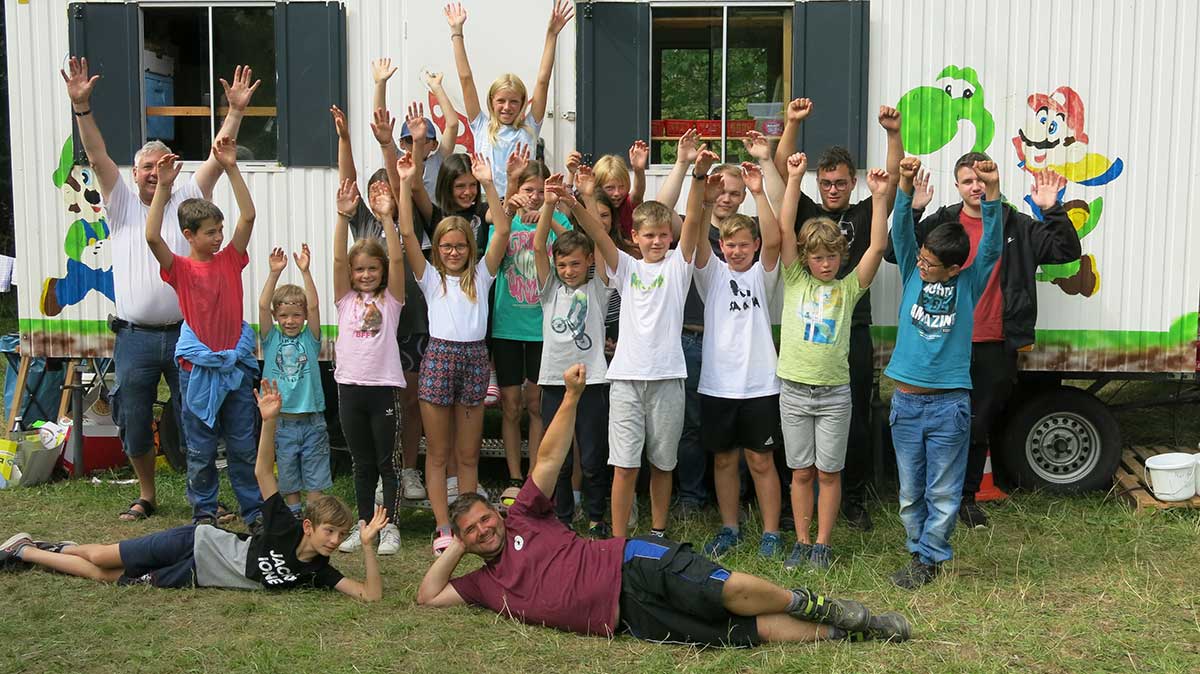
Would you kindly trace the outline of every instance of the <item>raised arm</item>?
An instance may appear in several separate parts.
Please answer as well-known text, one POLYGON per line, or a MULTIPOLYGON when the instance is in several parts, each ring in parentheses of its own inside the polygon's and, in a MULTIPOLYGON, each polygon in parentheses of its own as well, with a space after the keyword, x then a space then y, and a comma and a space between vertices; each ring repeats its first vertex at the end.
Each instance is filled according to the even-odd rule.
POLYGON ((899 164, 900 177, 895 204, 892 210, 892 226, 890 232, 890 238, 896 262, 899 268, 902 280, 906 281, 916 269, 918 250, 912 207, 912 197, 914 189, 914 180, 921 167, 920 159, 913 157, 904 157, 899 164))
POLYGON ((369 523, 359 519, 359 527, 362 543, 362 550, 364 565, 365 581, 361 582, 344 576, 335 587, 339 592, 365 602, 373 602, 382 599, 382 581, 377 561, 375 546, 379 532, 389 522, 384 506, 376 505, 372 519, 369 523))
MULTIPOLYGON (((403 245, 403 253, 416 279, 422 278, 425 272, 426 261, 422 253, 420 240, 416 234, 411 209, 409 209, 406 217, 404 210, 397 224, 403 245)), ((406 202, 411 204, 411 190, 414 182, 420 184, 419 180, 414 181, 415 168, 410 155, 398 159, 392 169, 397 175, 396 184, 400 187, 397 198, 402 204, 406 202)))
POLYGON ((307 243, 302 243, 300 253, 293 253, 294 260, 302 275, 307 308, 307 326, 314 339, 321 341, 321 320, 318 290, 310 272, 311 252, 307 243))
POLYGON ((65 83, 85 153, 98 178, 101 195, 106 200, 120 178, 118 167, 108 154, 102 135, 91 112, 90 98, 100 75, 89 76, 87 58, 69 57, 67 71, 59 70, 65 83))
MULTIPOLYGON (((404 261, 405 255, 394 217, 409 223, 405 228, 414 230, 411 194, 404 191, 410 181, 401 180, 402 190, 400 194, 394 197, 390 190, 379 190, 372 197, 372 209, 381 223, 385 239, 388 257, 388 278, 387 291, 402 305, 406 300, 405 294, 406 288, 404 261)), ((417 247, 418 253, 420 249, 419 243, 417 247)))
MULTIPOLYGON (((497 273, 506 251, 511 230, 511 219, 494 213, 492 225, 492 233, 484 257, 489 273, 493 275, 497 273)), ((501 201, 494 185, 492 170, 489 159, 479 154, 471 154, 472 173, 484 189, 488 200, 489 210, 495 209, 501 201)))
POLYGON ((689 129, 680 138, 677 145, 676 161, 667 177, 660 186, 656 195, 655 200, 674 210, 682 189, 682 185, 689 167, 697 158, 702 148, 698 146, 698 132, 694 129, 689 129))
MULTIPOLYGON (((595 230, 600 231, 604 230, 603 224, 594 213, 578 201, 571 190, 564 185, 558 184, 553 187, 557 193, 559 204, 575 217, 585 233, 595 230)), ((594 253, 595 275, 607 286, 610 276, 600 241, 594 241, 594 253)), ((604 243, 610 246, 615 246, 610 236, 606 235, 603 238, 604 243)), ((614 258, 614 269, 616 263, 614 258)))
POLYGON ((776 167, 772 154, 769 140, 762 134, 752 130, 742 141, 748 153, 757 163, 762 175, 764 191, 771 204, 777 209, 782 201, 786 186, 786 182, 776 167))
POLYGON ((273 324, 272 303, 272 297, 276 289, 280 276, 287 265, 287 257, 283 249, 279 247, 274 247, 271 252, 268 259, 269 263, 269 274, 261 292, 258 303, 259 313, 259 337, 265 339, 273 324))
MULTIPOLYGON (((687 220, 682 224, 678 237, 679 242, 677 248, 687 262, 692 262, 699 237, 707 238, 706 233, 711 217, 711 208, 719 194, 719 188, 715 189, 710 186, 713 176, 708 176, 708 172, 713 164, 717 162, 719 158, 716 154, 702 147, 695 161, 692 190, 703 188, 703 201, 708 207, 710 218, 706 220, 699 211, 694 212, 689 208, 686 214, 687 220)), ((714 184, 721 185, 723 180, 719 174, 714 184)))
POLYGON ((453 541, 433 563, 422 579, 417 590, 416 601, 418 605, 436 608, 443 608, 462 605, 466 603, 449 582, 455 570, 466 552, 463 543, 455 536, 453 541))
POLYGON ((806 98, 797 98, 789 102, 786 108, 786 122, 784 130, 779 141, 774 161, 779 174, 785 176, 788 172, 787 163, 791 154, 796 152, 799 135, 800 124, 810 115, 813 109, 813 104, 811 100, 806 98))
POLYGON ((632 174, 631 189, 628 197, 632 206, 636 207, 642 203, 644 199, 646 183, 646 171, 648 167, 649 147, 643 140, 636 140, 630 147, 628 155, 632 174))
POLYGON ((540 124, 544 118, 547 102, 548 90, 553 70, 558 33, 570 22, 574 15, 574 2, 570 0, 556 0, 548 23, 543 50, 532 97, 530 113, 535 121, 540 124))
POLYGON ((1080 240, 1080 235, 1087 232, 1076 231, 1057 195, 1066 185, 1066 179, 1052 170, 1046 169, 1035 174, 1031 194, 1031 199, 1041 212, 1041 220, 1032 219, 1027 223, 1031 229, 1029 238, 1039 264, 1061 264, 1078 260, 1082 254, 1080 240))
POLYGON ((451 100, 443 85, 443 74, 439 72, 427 72, 425 76, 425 81, 438 102, 445 123, 438 146, 438 152, 444 159, 454 153, 459 132, 459 118, 451 100))
MULTIPOLYGON (((252 80, 253 74, 250 66, 236 66, 232 85, 222 78, 219 81, 223 88, 229 108, 221 127, 217 133, 217 139, 226 138, 236 141, 240 129, 245 110, 248 106, 254 92, 261 85, 261 80, 252 80)), ((205 198, 211 199, 213 189, 224 167, 210 155, 195 172, 194 179, 205 198)))
POLYGON ((391 59, 387 57, 382 57, 371 61, 371 67, 374 84, 372 104, 372 109, 387 109, 387 84, 389 79, 396 72, 397 67, 391 65, 391 59))
POLYGON ((879 169, 871 169, 867 176, 867 182, 872 194, 872 214, 870 243, 855 270, 860 288, 866 288, 870 286, 876 274, 888 245, 887 221, 890 208, 887 203, 889 190, 894 193, 894 186, 898 183, 898 179, 893 179, 886 171, 879 169))
POLYGON ((353 157, 352 146, 346 116, 337 105, 331 105, 330 110, 338 141, 337 155, 338 167, 338 182, 348 179, 352 181, 357 181, 357 172, 353 157))
MULTIPOLYGON (((685 220, 681 234, 680 247, 684 246, 682 234, 695 231, 696 235, 693 243, 694 251, 693 261, 696 267, 701 269, 706 267, 712 252, 711 243, 702 228, 710 222, 715 201, 723 189, 723 174, 707 175, 703 181, 697 178, 689 191, 685 214, 685 220)), ((703 160, 703 153, 701 160, 696 163, 698 168, 703 160)))
POLYGON ((182 167, 178 155, 166 154, 159 158, 157 165, 158 180, 153 198, 147 214, 145 235, 149 248, 163 271, 170 270, 173 265, 174 254, 162 237, 162 224, 164 211, 170 199, 174 182, 182 167))
MULTIPOLYGON (((480 104, 465 46, 464 29, 467 18, 467 10, 458 2, 447 4, 444 8, 444 13, 450 28, 450 35, 455 61, 456 69, 458 73, 468 120, 474 120, 481 111, 480 104)), ((473 151, 474 148, 467 148, 473 151)))
POLYGON ((537 487, 548 497, 553 494, 559 473, 567 453, 573 444, 577 404, 585 389, 586 383, 586 367, 582 364, 573 364, 564 373, 565 392, 562 403, 554 417, 547 426, 538 450, 537 462, 532 471, 531 478, 537 487))
POLYGON ((888 177, 888 190, 883 194, 888 212, 894 206, 896 187, 899 180, 899 165, 903 155, 903 144, 900 131, 901 125, 900 113, 894 108, 882 105, 879 110, 878 119, 880 126, 885 129, 887 136, 887 149, 885 171, 888 177))
POLYGON ((278 493, 278 485, 275 473, 276 464, 275 439, 277 424, 282 407, 282 399, 276 381, 264 378, 255 394, 262 422, 254 471, 263 501, 278 493))
POLYGON ((236 142, 230 137, 224 136, 216 139, 213 145, 211 154, 226 171, 239 211, 239 218, 230 244, 240 253, 245 253, 254 227, 256 212, 251 195, 237 165, 236 150, 236 142))
POLYGON ((334 230, 333 253, 333 281, 335 302, 350 292, 351 288, 348 254, 348 236, 349 222, 353 217, 360 198, 354 183, 348 179, 342 181, 336 194, 336 200, 337 218, 334 230))
POLYGON ((764 173, 774 173, 774 166, 769 163, 765 166, 746 162, 741 165, 744 182, 754 199, 758 215, 761 246, 760 259, 766 271, 773 271, 778 263, 780 244, 779 224, 771 204, 766 194, 764 173))
POLYGON ((533 240, 534 257, 539 289, 544 287, 551 273, 551 262, 548 241, 556 205, 563 190, 563 178, 561 174, 553 174, 545 181, 544 190, 544 198, 533 240))
POLYGON ((593 210, 596 206, 592 198, 595 187, 595 179, 590 166, 582 165, 578 169, 577 182, 580 193, 584 200, 586 208, 577 203, 572 211, 587 235, 591 238, 604 261, 604 266, 608 276, 616 273, 619 256, 618 250, 616 245, 593 210), (585 211, 589 217, 585 218, 580 216, 580 211, 585 211))
MULTIPOLYGON (((504 169, 508 179, 504 199, 506 203, 518 194, 520 186, 519 176, 528 166, 531 154, 529 145, 517 141, 507 158, 504 169)), ((506 205, 505 215, 513 215, 509 211, 506 205)))
POLYGON ((996 162, 989 160, 975 162, 974 168, 979 178, 985 183, 985 194, 981 205, 983 224, 983 232, 972 267, 978 267, 974 271, 976 290, 981 293, 989 278, 993 267, 1000 258, 1003 242, 1002 206, 1000 188, 1000 178, 996 162))
POLYGON ((780 247, 781 260, 785 268, 795 263, 799 256, 795 223, 801 192, 801 184, 807 168, 807 157, 805 153, 795 153, 786 158, 785 164, 788 178, 785 195, 781 204, 779 217, 780 247))

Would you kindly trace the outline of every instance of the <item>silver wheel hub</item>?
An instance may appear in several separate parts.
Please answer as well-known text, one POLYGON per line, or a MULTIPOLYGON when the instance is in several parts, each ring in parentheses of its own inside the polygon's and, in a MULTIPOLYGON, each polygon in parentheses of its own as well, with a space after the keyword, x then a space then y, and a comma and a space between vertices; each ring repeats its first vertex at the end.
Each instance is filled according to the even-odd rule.
POLYGON ((1028 434, 1026 442, 1026 457, 1030 467, 1041 479, 1054 484, 1069 484, 1077 481, 1092 471, 1098 462, 1100 454, 1100 434, 1094 424, 1083 416, 1068 412, 1057 412, 1045 416, 1038 420, 1028 434))

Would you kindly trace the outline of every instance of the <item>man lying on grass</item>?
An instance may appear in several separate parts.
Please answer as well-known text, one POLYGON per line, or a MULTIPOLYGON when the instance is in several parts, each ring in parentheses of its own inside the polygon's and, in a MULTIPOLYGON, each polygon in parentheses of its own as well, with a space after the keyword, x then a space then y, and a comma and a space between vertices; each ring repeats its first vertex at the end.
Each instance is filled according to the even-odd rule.
POLYGON ((566 389, 564 400, 543 436, 536 464, 505 519, 484 499, 473 494, 460 495, 450 511, 454 542, 430 567, 419 586, 417 600, 420 605, 439 607, 476 604, 522 621, 585 634, 610 636, 623 631, 643 640, 722 646, 749 646, 764 642, 886 639, 900 641, 910 637, 909 622, 897 612, 875 615, 857 601, 832 599, 803 589, 789 590, 752 575, 729 571, 691 550, 691 545, 657 538, 590 540, 579 537, 557 520, 551 497, 561 465, 571 444, 577 404, 586 386, 585 367, 575 364, 564 373, 566 389), (451 574, 468 551, 485 559, 483 568, 451 580, 451 574))
POLYGON ((254 536, 229 532, 211 525, 187 525, 110 545, 34 542, 28 533, 19 533, 0 545, 0 568, 25 568, 39 566, 71 575, 120 584, 145 584, 164 588, 207 587, 278 590, 305 587, 331 588, 365 601, 378 601, 382 595, 382 585, 373 545, 378 533, 387 522, 386 511, 378 506, 370 523, 360 522, 367 582, 346 578, 329 564, 329 557, 349 532, 353 517, 348 507, 335 497, 324 495, 308 507, 305 520, 297 521, 278 491, 275 473, 275 430, 282 405, 277 385, 266 379, 257 395, 262 421, 255 472, 263 498, 263 534, 254 536))

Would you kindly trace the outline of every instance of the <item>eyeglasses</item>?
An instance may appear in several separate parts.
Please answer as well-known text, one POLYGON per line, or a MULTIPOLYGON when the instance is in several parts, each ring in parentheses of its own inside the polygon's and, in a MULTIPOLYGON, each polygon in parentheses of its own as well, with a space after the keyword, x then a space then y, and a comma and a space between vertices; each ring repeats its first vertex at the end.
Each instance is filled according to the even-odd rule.
POLYGON ((931 262, 926 258, 918 255, 916 264, 920 268, 927 269, 933 269, 945 267, 945 264, 931 262))
POLYGON ((850 181, 845 179, 840 179, 835 181, 825 180, 819 180, 818 182, 819 188, 823 191, 829 191, 835 187, 839 190, 845 190, 850 186, 850 181))
POLYGON ((443 254, 454 253, 464 253, 469 250, 469 246, 466 244, 439 244, 438 248, 443 254))

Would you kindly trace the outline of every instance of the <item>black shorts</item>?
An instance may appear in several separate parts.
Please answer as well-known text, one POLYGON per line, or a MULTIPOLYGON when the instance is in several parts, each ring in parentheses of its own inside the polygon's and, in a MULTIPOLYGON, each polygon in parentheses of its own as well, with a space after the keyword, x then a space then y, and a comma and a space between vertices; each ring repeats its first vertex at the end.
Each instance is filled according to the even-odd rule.
POLYGON ((701 394, 701 443, 704 449, 713 454, 742 448, 757 452, 769 453, 783 446, 780 422, 779 396, 775 395, 744 399, 722 398, 701 394))
POLYGON ((626 541, 619 606, 618 625, 636 638, 649 641, 732 647, 748 647, 761 643, 755 617, 734 615, 724 607, 721 597, 723 588, 730 572, 705 557, 694 552, 689 544, 648 536, 626 541))
POLYGON ((520 386, 526 381, 537 382, 540 372, 541 355, 543 343, 539 341, 523 341, 495 338, 491 339, 491 350, 499 387, 520 386))
POLYGON ((428 334, 410 334, 401 336, 397 339, 403 372, 408 373, 419 374, 425 351, 428 345, 429 338, 428 334))
POLYGON ((187 588, 195 586, 194 537, 195 525, 186 525, 119 542, 118 551, 124 568, 123 577, 117 581, 124 584, 141 582, 162 588, 187 588))

